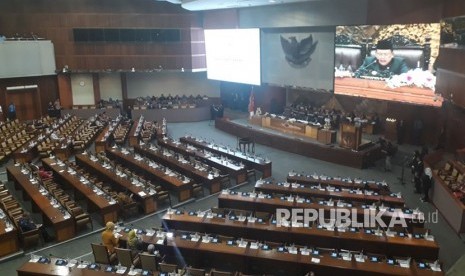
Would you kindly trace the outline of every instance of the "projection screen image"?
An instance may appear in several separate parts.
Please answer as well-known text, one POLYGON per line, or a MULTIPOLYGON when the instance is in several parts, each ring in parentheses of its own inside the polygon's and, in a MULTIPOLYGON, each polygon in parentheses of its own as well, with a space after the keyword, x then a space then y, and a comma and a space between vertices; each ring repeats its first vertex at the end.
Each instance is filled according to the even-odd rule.
POLYGON ((335 48, 335 77, 334 92, 339 94, 407 103, 420 105, 441 106, 443 100, 441 96, 435 93, 436 75, 435 77, 434 63, 438 54, 440 35, 440 23, 436 24, 422 24, 371 26, 340 26, 336 27, 335 48))
POLYGON ((329 92, 333 89, 334 31, 334 27, 323 27, 313 28, 306 28, 266 29, 262 30, 262 82, 279 86, 287 86, 295 88, 309 89, 329 92))

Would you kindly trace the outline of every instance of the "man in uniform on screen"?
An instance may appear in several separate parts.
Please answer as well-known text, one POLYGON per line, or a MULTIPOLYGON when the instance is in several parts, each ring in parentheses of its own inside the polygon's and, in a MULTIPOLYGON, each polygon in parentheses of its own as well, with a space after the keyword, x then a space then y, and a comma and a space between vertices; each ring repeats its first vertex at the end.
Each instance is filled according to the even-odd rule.
POLYGON ((392 43, 387 40, 381 40, 377 42, 376 48, 375 55, 366 57, 363 63, 355 73, 354 76, 359 78, 362 77, 387 78, 391 77, 393 75, 398 75, 406 72, 410 70, 409 69, 404 59, 400 57, 395 57, 393 51, 392 43))

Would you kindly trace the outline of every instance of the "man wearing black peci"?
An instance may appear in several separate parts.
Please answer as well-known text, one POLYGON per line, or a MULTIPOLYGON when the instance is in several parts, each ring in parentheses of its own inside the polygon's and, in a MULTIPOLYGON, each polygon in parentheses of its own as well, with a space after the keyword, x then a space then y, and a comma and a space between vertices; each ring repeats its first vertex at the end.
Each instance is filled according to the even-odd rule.
POLYGON ((377 42, 376 48, 375 55, 366 57, 363 63, 355 73, 355 77, 361 78, 365 76, 369 77, 388 78, 394 75, 398 75, 410 71, 404 59, 400 57, 395 57, 393 51, 392 43, 387 40, 381 40, 377 42))

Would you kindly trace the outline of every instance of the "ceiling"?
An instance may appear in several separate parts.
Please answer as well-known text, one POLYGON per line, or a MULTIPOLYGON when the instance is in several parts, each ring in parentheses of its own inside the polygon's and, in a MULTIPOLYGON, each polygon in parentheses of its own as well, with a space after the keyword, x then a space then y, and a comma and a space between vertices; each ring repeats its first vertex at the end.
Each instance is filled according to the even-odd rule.
POLYGON ((176 4, 180 4, 183 8, 188 10, 195 11, 210 10, 217 9, 240 8, 261 6, 270 5, 276 5, 293 3, 300 2, 321 1, 319 0, 156 0, 159 1, 164 1, 176 4))

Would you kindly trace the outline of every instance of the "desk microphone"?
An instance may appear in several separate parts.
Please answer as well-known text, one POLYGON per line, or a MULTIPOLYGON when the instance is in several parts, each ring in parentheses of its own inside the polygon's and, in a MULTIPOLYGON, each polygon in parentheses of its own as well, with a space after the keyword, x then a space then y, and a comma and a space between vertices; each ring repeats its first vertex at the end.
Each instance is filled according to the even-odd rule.
POLYGON ((359 68, 356 72, 357 73, 359 73, 360 75, 361 71, 365 70, 369 67, 379 61, 378 60, 376 57, 372 62, 366 65, 359 68))

